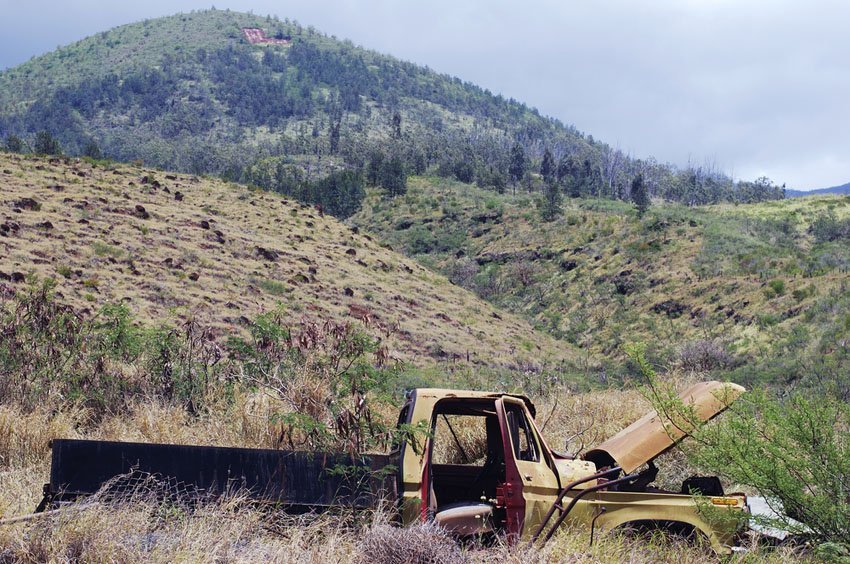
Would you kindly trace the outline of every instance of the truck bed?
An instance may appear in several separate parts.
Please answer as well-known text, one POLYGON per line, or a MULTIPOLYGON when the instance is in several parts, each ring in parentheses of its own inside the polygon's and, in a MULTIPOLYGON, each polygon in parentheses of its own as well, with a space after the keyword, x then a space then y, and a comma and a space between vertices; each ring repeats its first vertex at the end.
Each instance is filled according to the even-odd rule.
POLYGON ((396 497, 396 476, 388 455, 353 456, 337 453, 318 453, 257 449, 63 439, 52 441, 52 459, 50 481, 45 487, 45 498, 40 506, 40 510, 95 493, 106 483, 118 476, 151 475, 183 492, 208 497, 237 492, 255 500, 280 504, 294 510, 338 506, 361 508, 373 507, 381 498, 396 497))

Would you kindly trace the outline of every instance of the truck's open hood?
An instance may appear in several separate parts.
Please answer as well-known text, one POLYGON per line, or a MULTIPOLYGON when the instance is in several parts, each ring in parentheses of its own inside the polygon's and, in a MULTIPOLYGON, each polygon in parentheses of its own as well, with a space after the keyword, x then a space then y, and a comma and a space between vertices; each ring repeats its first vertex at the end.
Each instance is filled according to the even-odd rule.
MULTIPOLYGON (((583 459, 595 462, 597 466, 608 465, 613 462, 620 466, 625 473, 631 473, 641 466, 667 451, 688 435, 686 432, 673 426, 669 420, 661 417, 653 410, 614 436, 583 455, 583 459)), ((746 389, 736 384, 711 381, 694 385, 683 392, 680 397, 684 403, 692 408, 701 421, 708 421, 726 409, 746 389)))

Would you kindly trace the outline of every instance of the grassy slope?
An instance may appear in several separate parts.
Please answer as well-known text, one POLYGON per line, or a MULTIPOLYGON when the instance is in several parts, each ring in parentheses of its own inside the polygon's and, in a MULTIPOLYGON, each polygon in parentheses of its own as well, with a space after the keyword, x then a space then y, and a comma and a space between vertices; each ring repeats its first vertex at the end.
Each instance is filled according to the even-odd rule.
MULTIPOLYGON (((426 342, 442 346, 479 341, 481 360, 503 361, 516 335, 553 348, 560 343, 534 333, 527 324, 484 303, 413 262, 378 245, 336 221, 272 195, 216 181, 123 166, 105 167, 78 161, 62 162, 0 154, 1 223, 20 225, 15 235, 0 237, 0 273, 32 271, 59 277, 64 301, 90 306, 127 297, 132 308, 149 322, 191 314, 210 320, 223 332, 239 329, 235 319, 273 306, 279 298, 289 312, 346 316, 349 302, 373 308, 383 321, 397 315, 411 332, 411 340, 397 339, 394 344, 410 359, 427 362, 417 347, 426 342), (317 266, 316 282, 301 282, 279 296, 270 295, 259 285, 262 280, 284 284, 298 274, 309 275, 309 266, 317 266), (438 310, 485 334, 470 334, 434 314, 438 310), (256 245, 282 253, 274 264, 257 257, 256 245), (37 199, 42 209, 12 211, 26 197, 37 199), (414 296, 420 307, 398 306, 394 295, 414 296), (138 203, 152 216, 146 220, 132 215, 138 203), (153 176, 164 185, 157 190, 140 180, 153 176), (214 241, 214 229, 223 232, 225 243, 214 241), (389 272, 372 268, 380 262, 392 267, 389 272), (354 298, 342 295, 345 286, 354 290, 354 298), (173 200, 177 189, 185 195, 181 202, 173 200), (204 229, 199 222, 210 221, 211 229, 204 229), (373 291, 371 302, 360 298, 373 291), (37 225, 50 220, 52 229, 37 225), (187 275, 200 273, 196 282, 187 275)), ((415 531, 385 529, 380 515, 354 528, 335 517, 323 517, 308 527, 301 521, 283 521, 234 502, 193 512, 174 511, 165 519, 159 506, 136 502, 104 511, 101 506, 55 519, 30 521, 0 528, 0 551, 11 558, 35 560, 191 561, 256 560, 280 561, 373 560, 389 555, 392 545, 405 542, 415 531)), ((280 421, 268 415, 278 412, 267 396, 240 391, 235 398, 214 406, 201 416, 191 416, 181 407, 147 400, 94 423, 79 404, 27 412, 14 405, 0 405, 0 514, 6 518, 30 512, 49 471, 48 441, 57 436, 274 448, 279 446, 280 421)), ((701 562, 713 557, 705 547, 597 534, 591 547, 587 529, 567 530, 540 552, 522 546, 466 551, 457 561, 559 561, 577 559, 611 562, 701 562)), ((648 407, 636 390, 606 390, 577 395, 561 388, 551 395, 537 398, 546 437, 554 448, 564 448, 567 437, 576 437, 566 449, 586 448, 627 425, 648 407)), ((410 545, 450 550, 453 545, 425 533, 425 540, 410 545)), ((661 465, 675 483, 681 462, 673 459, 661 465)), ((793 553, 759 553, 758 558, 788 561, 793 553)), ((389 421, 397 406, 373 406, 389 421)))
POLYGON ((681 343, 701 339, 719 339, 739 353, 763 354, 775 339, 807 321, 805 315, 822 297, 841 290, 850 256, 839 244, 815 245, 807 230, 814 218, 830 209, 839 218, 850 215, 850 200, 842 197, 810 198, 750 205, 693 208, 664 204, 655 206, 641 222, 628 204, 593 200, 565 201, 565 212, 553 223, 541 224, 532 196, 500 196, 462 184, 429 177, 412 179, 408 196, 388 202, 373 194, 353 221, 402 251, 439 270, 498 305, 525 315, 541 328, 593 352, 620 356, 625 342, 645 341, 669 359, 681 343), (771 295, 770 281, 782 281, 782 292, 771 295))
MULTIPOLYGON (((474 364, 509 365, 526 358, 560 360, 572 357, 570 350, 517 317, 500 311, 436 274, 309 207, 269 194, 218 181, 125 166, 95 166, 83 161, 62 162, 0 154, 0 216, 3 224, 20 226, 0 236, 0 271, 6 276, 31 273, 60 280, 58 291, 61 300, 94 309, 105 303, 123 301, 145 322, 180 321, 190 317, 211 325, 222 334, 238 331, 242 319, 281 306, 286 316, 354 319, 368 314, 369 332, 389 340, 390 350, 415 364, 431 364, 438 359, 469 356, 474 364), (15 204, 23 198, 33 198, 41 207, 37 211, 15 204), (145 176, 163 183, 159 189, 142 182, 145 176), (275 252, 277 259, 264 258, 257 247, 275 252), (141 205, 150 217, 144 220, 136 207, 141 205), (174 199, 177 191, 184 195, 182 202, 174 199)), ((21 287, 22 283, 1 282, 6 286, 21 287)))

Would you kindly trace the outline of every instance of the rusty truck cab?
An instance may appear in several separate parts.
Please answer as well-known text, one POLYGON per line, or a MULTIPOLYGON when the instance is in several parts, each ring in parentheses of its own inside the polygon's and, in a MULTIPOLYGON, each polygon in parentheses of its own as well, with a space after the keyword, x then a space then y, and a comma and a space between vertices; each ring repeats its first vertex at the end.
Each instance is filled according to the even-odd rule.
POLYGON ((402 447, 399 491, 404 522, 432 520, 462 535, 502 533, 510 540, 516 540, 534 526, 549 509, 562 484, 594 472, 593 464, 586 461, 559 459, 550 452, 534 424, 534 405, 524 396, 467 391, 420 389, 413 392, 402 410, 400 423, 424 425, 428 436, 417 445, 410 441, 402 447))
MULTIPOLYGON (((549 449, 534 422, 535 406, 527 397, 513 394, 437 389, 418 389, 411 392, 401 412, 399 422, 425 431, 422 435, 411 434, 399 446, 398 494, 403 523, 433 521, 460 535, 504 535, 510 543, 522 538, 537 539, 548 523, 570 521, 606 529, 637 524, 659 524, 668 529, 678 527, 706 534, 716 552, 728 552, 737 526, 717 525, 707 518, 687 482, 679 492, 663 491, 650 486, 655 476, 654 460, 688 434, 670 426, 653 411, 576 460, 558 455, 549 449)), ((680 398, 694 409, 694 415, 706 421, 725 409, 744 389, 731 383, 705 382, 685 390, 680 398)), ((700 487, 708 503, 728 511, 745 512, 745 496, 706 490, 703 478, 700 487)))

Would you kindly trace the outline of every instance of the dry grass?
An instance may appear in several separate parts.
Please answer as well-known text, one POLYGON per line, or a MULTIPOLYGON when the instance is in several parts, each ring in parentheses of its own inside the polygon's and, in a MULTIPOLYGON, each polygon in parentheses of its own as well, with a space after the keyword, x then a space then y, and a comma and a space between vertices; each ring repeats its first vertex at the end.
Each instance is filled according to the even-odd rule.
POLYGON ((542 431, 550 447, 562 452, 573 454, 586 450, 581 446, 588 447, 611 436, 638 418, 650 409, 650 405, 638 390, 632 389, 616 390, 612 389, 581 393, 559 392, 537 403, 537 423, 543 427, 542 431))
POLYGON ((27 413, 13 407, 0 405, 0 470, 5 469, 24 467, 40 463, 49 455, 49 441, 55 438, 62 437, 72 438, 77 434, 76 429, 85 418, 85 413, 81 410, 72 409, 54 414, 43 410, 27 413))
MULTIPOLYGON (((385 512, 355 518, 324 515, 300 518, 265 514, 235 498, 189 511, 142 500, 129 504, 103 505, 13 525, 0 525, 0 561, 45 562, 91 561, 96 562, 252 562, 256 561, 314 563, 341 562, 488 562, 511 563, 540 562, 677 562, 683 564, 718 560, 708 548, 662 538, 632 538, 615 534, 598 535, 591 546, 589 531, 579 527, 563 531, 542 549, 497 544, 493 547, 459 546, 430 525, 401 529, 392 526, 385 512)), ((214 410, 204 417, 188 417, 183 410, 152 403, 139 403, 125 414, 104 418, 96 424, 88 423, 84 409, 71 407, 61 412, 38 411, 27 414, 7 405, 0 412, 0 421, 8 422, 0 439, 6 463, 0 469, 0 516, 9 517, 29 513, 39 501, 41 484, 47 481, 50 460, 46 442, 53 437, 67 436, 261 447, 274 445, 275 429, 262 415, 275 408, 265 396, 244 395, 237 397, 230 409, 214 410)), ((600 434, 611 435, 646 410, 647 405, 638 392, 613 390, 579 394, 562 393, 544 433, 554 445, 585 428, 589 418, 596 423, 600 434)), ((773 552, 758 549, 743 560, 783 562, 802 560, 787 549, 773 552)), ((540 422, 548 416, 555 399, 540 407, 540 422)))
MULTIPOLYGON (((363 524, 341 525, 338 519, 327 516, 281 524, 233 502, 227 502, 187 512, 174 511, 163 517, 164 508, 156 505, 137 504, 133 506, 99 507, 0 529, 0 555, 10 561, 37 562, 176 562, 289 562, 308 563, 351 562, 385 564, 479 562, 483 563, 572 562, 637 563, 672 562, 691 564, 721 561, 708 548, 665 537, 637 538, 614 534, 598 535, 591 546, 589 532, 579 529, 565 529, 543 548, 529 548, 525 543, 513 546, 498 542, 495 546, 459 545, 439 529, 429 525, 400 528, 389 524, 382 515, 369 516, 363 524)), ((734 557, 730 561, 773 562, 805 561, 789 549, 770 550, 755 548, 750 555, 734 557)))
POLYGON ((492 306, 427 269, 314 209, 272 194, 215 180, 119 165, 104 167, 77 160, 67 162, 0 153, 0 224, 8 224, 0 239, 0 285, 19 289, 22 282, 2 281, 3 276, 35 274, 59 280, 58 294, 62 302, 94 311, 103 303, 125 302, 141 322, 156 323, 194 320, 222 335, 239 332, 245 319, 281 306, 285 316, 359 320, 399 358, 424 363, 470 357, 473 362, 497 367, 541 357, 556 361, 574 356, 568 347, 537 331, 519 317, 497 312, 492 306), (36 200, 37 206, 18 205, 24 197, 36 200))

